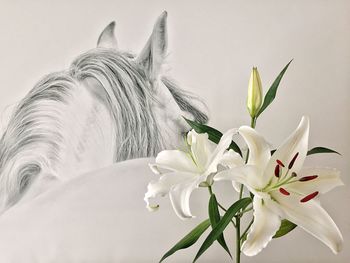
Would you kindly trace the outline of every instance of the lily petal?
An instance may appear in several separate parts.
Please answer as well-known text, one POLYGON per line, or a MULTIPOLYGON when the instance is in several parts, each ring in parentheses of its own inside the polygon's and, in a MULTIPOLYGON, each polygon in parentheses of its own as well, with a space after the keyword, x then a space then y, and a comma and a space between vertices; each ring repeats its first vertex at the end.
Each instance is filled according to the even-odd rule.
POLYGON ((157 155, 156 159, 156 163, 151 165, 152 170, 157 173, 160 174, 160 169, 154 169, 157 168, 166 169, 170 171, 190 172, 194 173, 198 173, 198 170, 194 162, 189 154, 179 150, 164 150, 157 155))
POLYGON ((215 144, 208 140, 208 133, 198 134, 196 131, 192 130, 187 134, 187 141, 191 148, 192 156, 193 154, 195 161, 196 159, 197 166, 203 169, 205 168, 208 161, 212 152, 213 152, 215 145, 215 144))
POLYGON ((332 219, 328 214, 321 206, 317 201, 313 200, 303 203, 300 202, 300 196, 292 194, 288 196, 281 195, 277 192, 271 193, 274 199, 279 203, 280 207, 284 212, 285 218, 298 225, 328 246, 335 254, 340 251, 342 247, 343 239, 341 234, 338 228, 332 219))
MULTIPOLYGON (((220 164, 221 164, 230 168, 233 168, 239 166, 243 166, 244 164, 244 162, 241 156, 237 153, 231 149, 225 153, 222 158, 220 162, 220 164)), ((232 180, 232 185, 234 189, 238 192, 240 192, 241 184, 237 182, 233 181, 232 180)))
POLYGON ((298 175, 298 178, 304 178, 305 181, 300 181, 287 185, 288 190, 301 194, 305 195, 317 191, 321 193, 325 193, 329 191, 338 186, 344 185, 340 177, 340 173, 337 169, 331 168, 303 168, 298 175), (310 176, 318 176, 311 180, 306 181, 307 178, 310 178, 310 176))
MULTIPOLYGON (((250 165, 255 165, 259 170, 264 170, 269 161, 271 156, 270 147, 264 138, 255 130, 250 127, 246 126, 239 127, 239 132, 246 142, 249 149, 249 156, 247 164, 250 165)), ((263 182, 263 187, 267 184, 273 175, 270 173, 266 173, 261 179, 263 182)))
POLYGON ((191 194, 193 190, 199 187, 199 185, 202 180, 197 176, 197 177, 193 177, 189 180, 182 183, 176 185, 172 187, 169 193, 170 199, 175 212, 181 219, 193 218, 194 217, 191 212, 190 209, 190 205, 189 201, 191 194))
POLYGON ((254 195, 253 205, 254 211, 254 222, 247 236, 247 240, 243 243, 242 250, 245 255, 249 256, 253 256, 259 253, 271 240, 279 228, 281 221, 278 214, 274 213, 274 208, 271 209, 270 206, 273 206, 271 199, 266 198, 262 199, 254 195))
POLYGON ((231 149, 230 150, 224 153, 221 159, 220 164, 227 166, 230 168, 235 168, 233 167, 241 166, 245 164, 244 161, 240 155, 231 149))
POLYGON ((234 128, 229 130, 225 133, 224 133, 215 149, 212 153, 207 165, 206 174, 208 175, 217 171, 217 167, 218 165, 221 161, 227 149, 230 145, 231 144, 233 135, 237 133, 237 129, 234 128))
POLYGON ((232 181, 232 185, 236 192, 239 193, 241 188, 241 184, 234 181, 232 181))
POLYGON ((256 189, 260 189, 264 187, 265 186, 263 181, 261 180, 262 176, 261 175, 261 171, 256 167, 252 165, 246 165, 244 166, 237 167, 230 169, 224 170, 219 172, 215 175, 213 180, 216 181, 232 181, 237 183, 244 184, 249 190, 255 194, 257 193, 256 189))
POLYGON ((291 170, 292 171, 298 172, 301 168, 304 162, 307 152, 308 145, 309 127, 309 121, 308 117, 303 116, 297 128, 287 139, 275 152, 272 156, 266 168, 265 172, 266 176, 273 175, 273 172, 276 166, 277 160, 281 161, 287 168, 295 157, 291 170))
POLYGON ((168 173, 160 177, 158 181, 152 181, 148 184, 146 193, 144 199, 147 205, 147 208, 151 211, 155 211, 158 207, 158 205, 151 205, 150 203, 150 199, 153 198, 160 197, 164 196, 169 193, 170 189, 175 185, 180 183, 187 182, 196 178, 195 175, 188 173, 168 173))

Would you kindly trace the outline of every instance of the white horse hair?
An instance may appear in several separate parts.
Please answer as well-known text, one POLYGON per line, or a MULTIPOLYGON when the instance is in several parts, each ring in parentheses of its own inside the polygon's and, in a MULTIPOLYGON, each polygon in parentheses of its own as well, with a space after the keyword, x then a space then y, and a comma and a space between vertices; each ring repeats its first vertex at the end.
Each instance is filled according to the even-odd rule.
POLYGON ((51 74, 43 78, 22 100, 14 111, 0 141, 0 212, 15 204, 33 189, 35 195, 47 189, 49 180, 67 180, 81 173, 100 168, 122 160, 156 155, 161 150, 170 146, 169 142, 175 142, 188 128, 182 119, 182 115, 190 116, 200 122, 207 122, 207 115, 192 103, 198 99, 179 88, 168 78, 162 75, 162 67, 166 53, 167 42, 166 25, 167 14, 164 12, 157 20, 150 38, 142 52, 137 57, 117 49, 117 42, 114 36, 114 22, 107 26, 99 38, 98 47, 83 54, 74 61, 68 70, 51 74))

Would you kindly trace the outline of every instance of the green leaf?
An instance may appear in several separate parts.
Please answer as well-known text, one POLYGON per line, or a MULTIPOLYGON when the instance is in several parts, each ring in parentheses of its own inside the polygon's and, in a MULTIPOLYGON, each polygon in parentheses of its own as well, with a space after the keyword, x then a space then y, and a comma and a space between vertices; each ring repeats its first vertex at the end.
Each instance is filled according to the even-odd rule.
POLYGON ((277 238, 281 237, 285 235, 291 231, 295 228, 297 227, 297 225, 285 219, 281 221, 281 225, 279 229, 273 237, 273 238, 277 238))
POLYGON ((340 153, 334 150, 324 147, 317 147, 313 148, 307 152, 307 155, 309 155, 321 153, 335 153, 339 155, 341 155, 340 153))
MULTIPOLYGON (((218 144, 223 134, 219 131, 214 128, 185 118, 186 117, 183 117, 188 124, 198 133, 207 133, 208 135, 209 140, 210 140, 215 143, 218 144)), ((229 147, 229 149, 231 149, 238 153, 242 158, 242 153, 238 145, 233 141, 232 141, 229 147)))
POLYGON ((280 82, 288 67, 292 61, 292 59, 283 69, 279 74, 273 83, 270 88, 265 95, 264 99, 263 104, 260 109, 256 116, 257 117, 272 103, 275 98, 280 82))
POLYGON ((199 238, 207 229, 211 224, 209 218, 198 225, 189 233, 184 237, 167 252, 164 255, 159 262, 163 261, 168 257, 176 252, 176 251, 187 248, 193 245, 199 238))
MULTIPOLYGON (((209 216, 212 227, 212 228, 216 228, 215 227, 220 220, 221 218, 218 207, 218 205, 215 194, 212 194, 209 201, 209 216)), ((222 233, 217 239, 218 243, 224 248, 231 258, 232 258, 232 256, 228 247, 226 243, 224 238, 224 234, 222 233)))
POLYGON ((243 209, 248 206, 251 202, 251 198, 243 198, 234 203, 226 212, 225 214, 217 224, 212 230, 203 243, 193 261, 194 262, 204 253, 223 232, 232 219, 240 209, 243 209))

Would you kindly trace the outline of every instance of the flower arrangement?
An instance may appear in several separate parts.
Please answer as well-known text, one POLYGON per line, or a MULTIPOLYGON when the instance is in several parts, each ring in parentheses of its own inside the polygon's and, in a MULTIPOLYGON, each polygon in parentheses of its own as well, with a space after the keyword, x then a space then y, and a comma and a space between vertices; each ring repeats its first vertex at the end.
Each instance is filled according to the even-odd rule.
POLYGON ((273 101, 282 78, 291 62, 291 60, 279 74, 263 98, 263 92, 260 78, 257 68, 253 68, 248 87, 247 107, 251 118, 251 125, 228 130, 224 134, 209 126, 186 119, 189 125, 193 128, 186 136, 186 148, 179 150, 166 150, 159 153, 154 164, 150 164, 152 171, 160 176, 158 180, 149 183, 145 198, 148 207, 151 211, 158 209, 158 205, 150 204, 150 198, 168 195, 176 215, 182 219, 188 219, 193 217, 189 203, 190 196, 193 190, 199 188, 207 188, 209 195, 208 218, 196 227, 161 257, 161 262, 177 251, 192 246, 209 227, 212 228, 194 258, 194 263, 216 240, 235 262, 240 262, 242 252, 248 256, 255 256, 274 238, 278 238, 287 234, 298 226, 314 236, 325 244, 335 253, 339 252, 342 247, 342 235, 332 219, 316 199, 319 195, 327 192, 337 186, 343 185, 338 170, 327 168, 303 168, 303 162, 308 155, 322 153, 339 153, 328 148, 318 147, 308 150, 309 126, 309 118, 304 115, 295 131, 276 149, 272 149, 261 134, 257 132, 255 128, 258 118, 273 101), (233 187, 238 193, 236 201, 228 208, 221 205, 217 199, 212 187, 217 181, 226 181, 232 183, 233 187), (233 258, 224 237, 224 231, 231 224, 235 227, 236 233, 236 252, 233 258), (245 155, 234 140, 235 136, 241 136, 248 148, 245 155), (242 229, 241 218, 249 215, 252 217, 249 224, 242 229))

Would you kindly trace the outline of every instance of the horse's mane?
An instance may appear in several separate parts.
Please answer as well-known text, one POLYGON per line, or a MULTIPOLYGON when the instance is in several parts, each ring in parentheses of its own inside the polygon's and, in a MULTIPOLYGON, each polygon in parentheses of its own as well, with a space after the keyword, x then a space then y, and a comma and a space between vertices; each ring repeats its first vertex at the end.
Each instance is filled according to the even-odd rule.
POLYGON ((152 156, 156 154, 162 146, 161 135, 151 109, 153 99, 152 89, 146 78, 143 71, 130 59, 129 54, 114 51, 110 49, 104 49, 98 48, 79 56, 72 64, 70 72, 76 79, 80 81, 88 78, 92 78, 98 80, 108 94, 107 98, 108 107, 113 117, 116 128, 116 150, 115 161, 119 161, 139 157, 152 156))
POLYGON ((76 85, 75 80, 64 72, 50 74, 37 83, 33 89, 21 100, 12 115, 0 141, 0 169, 1 173, 0 182, 0 194, 4 203, 11 203, 16 201, 20 190, 25 188, 29 181, 41 171, 47 171, 52 168, 51 163, 57 161, 58 156, 58 152, 62 138, 57 127, 60 127, 60 113, 57 109, 69 99, 68 95, 76 85))
MULTIPOLYGON (((137 66, 130 54, 119 52, 109 49, 97 48, 83 54, 76 59, 68 70, 51 74, 43 78, 17 105, 0 140, 0 206, 5 207, 14 203, 19 199, 26 187, 39 173, 46 172, 53 175, 57 173, 56 168, 60 162, 60 155, 67 133, 62 123, 67 114, 78 114, 74 112, 63 112, 73 108, 68 106, 75 103, 83 105, 87 92, 82 84, 87 79, 94 79, 100 84, 106 99, 105 103, 113 119, 113 123, 115 134, 115 148, 114 161, 119 161, 134 158, 156 155, 164 145, 161 132, 150 107, 155 99, 150 82, 141 67, 137 66)), ((207 122, 207 116, 195 106, 192 103, 195 97, 182 90, 172 81, 163 76, 161 80, 165 84, 182 110, 190 112, 198 122, 207 122)))

